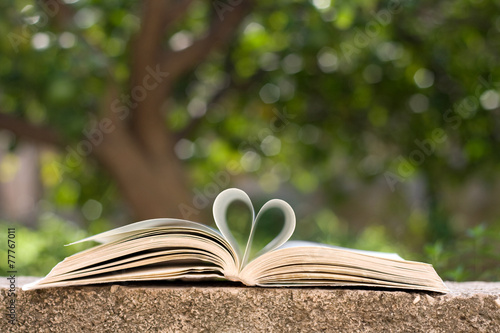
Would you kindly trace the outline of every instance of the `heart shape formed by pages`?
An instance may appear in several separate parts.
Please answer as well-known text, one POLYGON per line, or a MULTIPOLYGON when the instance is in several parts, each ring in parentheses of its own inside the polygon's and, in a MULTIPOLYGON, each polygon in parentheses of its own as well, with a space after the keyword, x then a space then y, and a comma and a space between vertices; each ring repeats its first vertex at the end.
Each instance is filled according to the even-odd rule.
POLYGON ((274 208, 280 209, 284 216, 284 223, 282 229, 278 235, 255 255, 258 256, 277 248, 282 245, 290 238, 294 231, 296 223, 295 215, 291 206, 285 201, 278 199, 272 199, 264 204, 256 216, 252 203, 248 195, 242 190, 234 188, 230 188, 220 193, 215 200, 213 207, 213 212, 215 223, 222 234, 225 238, 236 251, 241 259, 241 253, 238 244, 231 231, 227 223, 226 214, 228 208, 234 201, 242 201, 250 210, 252 214, 252 219, 250 231, 246 247, 242 258, 240 262, 240 269, 244 267, 248 261, 257 224, 260 218, 265 211, 274 208))

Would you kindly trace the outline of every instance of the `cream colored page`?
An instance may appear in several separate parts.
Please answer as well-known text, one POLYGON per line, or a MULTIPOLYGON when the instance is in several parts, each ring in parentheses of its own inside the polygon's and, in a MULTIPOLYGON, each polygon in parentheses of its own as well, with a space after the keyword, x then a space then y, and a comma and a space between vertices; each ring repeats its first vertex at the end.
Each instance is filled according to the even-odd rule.
POLYGON ((101 243, 108 243, 124 237, 124 235, 128 234, 130 235, 141 230, 159 227, 182 227, 196 229, 213 236, 221 238, 220 232, 208 226, 195 222, 186 220, 165 218, 159 218, 157 219, 152 219, 138 222, 104 232, 72 243, 68 245, 89 241, 95 241, 101 243))
POLYGON ((270 209, 277 209, 281 210, 284 216, 284 221, 283 228, 277 236, 257 254, 260 255, 271 251, 277 248, 286 242, 290 238, 294 231, 296 222, 294 212, 290 205, 283 200, 275 199, 269 201, 264 204, 256 216, 251 200, 244 191, 235 188, 231 188, 224 191, 218 195, 214 203, 213 210, 214 219, 218 228, 224 237, 232 246, 241 257, 239 268, 241 269, 247 264, 255 232, 259 219, 264 212, 270 209), (226 218, 227 210, 230 205, 237 201, 243 202, 250 210, 252 217, 250 232, 245 249, 242 256, 238 245, 228 225, 226 218))
POLYGON ((396 253, 379 252, 375 251, 360 250, 347 248, 338 246, 330 245, 319 243, 307 241, 293 240, 294 241, 289 241, 283 244, 279 249, 289 248, 296 247, 322 247, 338 249, 344 250, 356 253, 364 254, 378 257, 382 258, 398 260, 405 260, 396 253))

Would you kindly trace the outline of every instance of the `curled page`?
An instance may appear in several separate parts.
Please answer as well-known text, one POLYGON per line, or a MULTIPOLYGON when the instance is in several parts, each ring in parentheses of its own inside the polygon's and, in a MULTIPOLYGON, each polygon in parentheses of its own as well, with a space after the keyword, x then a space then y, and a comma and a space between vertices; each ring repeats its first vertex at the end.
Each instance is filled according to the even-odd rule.
POLYGON ((202 224, 186 220, 167 218, 158 218, 137 222, 88 237, 66 245, 70 245, 90 241, 95 241, 101 243, 107 243, 122 238, 124 234, 135 232, 142 229, 148 229, 158 227, 176 226, 176 227, 180 226, 190 228, 201 230, 209 234, 218 235, 218 231, 212 228, 202 224))
POLYGON ((274 199, 265 203, 252 223, 251 229, 244 256, 242 260, 242 268, 246 265, 249 259, 250 252, 256 227, 260 218, 265 211, 274 208, 280 209, 284 215, 284 223, 282 229, 278 235, 261 250, 255 255, 258 256, 271 251, 285 243, 292 235, 294 231, 296 223, 296 218, 292 207, 285 201, 278 199, 274 199))
POLYGON ((236 201, 241 201, 245 203, 252 213, 252 220, 250 232, 246 247, 244 252, 243 257, 240 261, 240 269, 242 269, 248 262, 256 227, 259 219, 265 211, 275 208, 280 209, 284 215, 284 224, 282 229, 278 235, 260 251, 256 254, 259 256, 276 248, 284 244, 290 238, 294 231, 296 223, 295 215, 291 206, 283 200, 275 199, 271 200, 264 204, 256 217, 251 200, 243 190, 231 188, 220 193, 215 200, 213 208, 213 212, 215 223, 222 234, 235 250, 240 258, 241 252, 237 243, 227 223, 226 215, 229 205, 236 201))
POLYGON ((214 202, 213 209, 213 214, 215 222, 217 227, 224 237, 229 243, 233 248, 237 254, 239 259, 241 259, 241 251, 239 247, 238 243, 234 237, 227 223, 226 214, 227 216, 227 210, 231 203, 238 201, 242 201, 249 208, 252 213, 252 221, 256 220, 255 219, 255 213, 250 199, 247 194, 243 191, 235 188, 231 188, 225 190, 219 194, 216 198, 214 202))
POLYGON ((260 256, 281 246, 290 238, 294 231, 296 222, 295 214, 291 206, 283 200, 275 199, 269 201, 264 204, 256 216, 251 200, 245 192, 239 189, 231 188, 220 193, 215 200, 213 207, 213 214, 218 230, 213 229, 205 225, 186 220, 166 218, 162 218, 154 219, 138 222, 95 235, 75 242, 68 245, 89 241, 94 241, 102 243, 107 243, 121 238, 130 233, 134 233, 142 229, 146 229, 158 227, 179 226, 196 229, 217 236, 219 235, 219 231, 233 249, 237 256, 239 267, 241 270, 248 262, 255 232, 259 219, 265 211, 275 208, 281 210, 284 216, 284 224, 282 229, 278 235, 262 249, 258 252, 256 256, 260 256), (228 208, 234 201, 242 201, 250 210, 252 214, 251 228, 245 249, 243 254, 228 225, 226 217, 228 208))

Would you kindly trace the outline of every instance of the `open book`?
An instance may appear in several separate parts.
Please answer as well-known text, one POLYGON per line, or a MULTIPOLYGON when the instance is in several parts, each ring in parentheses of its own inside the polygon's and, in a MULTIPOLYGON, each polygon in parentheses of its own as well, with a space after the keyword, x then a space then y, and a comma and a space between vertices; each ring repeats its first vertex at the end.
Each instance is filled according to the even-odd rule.
POLYGON ((265 203, 256 217, 249 197, 245 192, 233 188, 221 192, 214 202, 213 213, 218 230, 192 221, 165 218, 142 221, 89 237, 76 242, 95 241, 101 244, 68 257, 54 267, 46 277, 31 284, 23 286, 24 290, 41 288, 132 281, 171 280, 214 280, 223 279, 240 282, 249 286, 275 287, 280 286, 342 286, 375 287, 432 291, 446 293, 448 289, 430 264, 404 260, 395 254, 355 250, 302 241, 288 241, 295 229, 295 215, 293 210, 285 201, 274 199, 265 203), (283 227, 277 236, 250 260, 250 253, 257 223, 262 214, 270 209, 280 209, 284 217, 283 227), (252 211, 252 224, 246 247, 241 251, 227 224, 226 215, 229 204, 240 200, 252 211))

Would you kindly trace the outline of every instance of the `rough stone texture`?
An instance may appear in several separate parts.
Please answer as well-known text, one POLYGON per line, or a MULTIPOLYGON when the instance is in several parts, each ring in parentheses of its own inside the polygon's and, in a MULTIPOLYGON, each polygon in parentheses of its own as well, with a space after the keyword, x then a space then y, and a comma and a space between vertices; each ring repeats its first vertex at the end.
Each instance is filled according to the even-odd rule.
MULTIPOLYGON (((452 292, 446 295, 421 292, 392 291, 368 289, 316 288, 253 288, 223 283, 206 284, 152 283, 92 286, 48 289, 28 291, 17 290, 16 308, 17 324, 13 325, 3 322, 0 326, 0 331, 25 332, 229 332, 432 332, 500 332, 500 283, 469 282, 465 283, 447 283, 452 292)), ((7 301, 7 279, 2 277, 0 292, 3 315, 7 301)), ((18 287, 33 278, 18 278, 18 287)))

